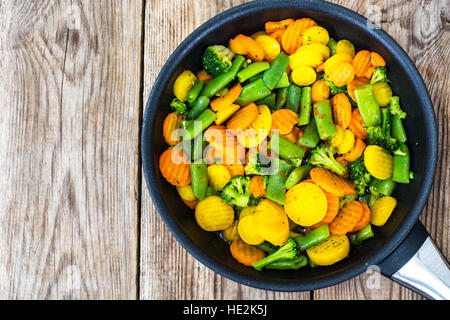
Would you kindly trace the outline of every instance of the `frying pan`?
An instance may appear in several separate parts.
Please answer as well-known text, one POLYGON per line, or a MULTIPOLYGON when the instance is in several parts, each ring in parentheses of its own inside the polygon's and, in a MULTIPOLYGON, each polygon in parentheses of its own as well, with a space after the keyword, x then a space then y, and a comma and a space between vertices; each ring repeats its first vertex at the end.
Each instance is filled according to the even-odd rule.
POLYGON ((324 1, 255 1, 231 9, 218 15, 204 24, 187 37, 173 53, 161 71, 150 94, 144 115, 141 141, 143 168, 146 182, 157 210, 165 224, 183 247, 199 261, 220 275, 245 285, 273 291, 307 291, 335 285, 365 272, 369 267, 376 266, 382 274, 417 291, 426 297, 436 299, 450 299, 450 275, 448 263, 439 251, 418 219, 425 205, 433 183, 437 161, 437 127, 432 103, 423 80, 411 60, 398 44, 385 32, 371 24, 369 20, 345 8, 324 1), (215 234, 201 230, 197 225, 191 211, 180 199, 175 188, 169 185, 161 175, 158 168, 158 157, 167 148, 162 135, 162 124, 165 117, 170 111, 169 103, 173 97, 172 88, 176 77, 185 69, 197 71, 202 69, 200 57, 207 46, 215 44, 226 44, 229 39, 240 33, 251 34, 262 29, 266 21, 290 18, 310 17, 326 28, 335 39, 350 39, 358 50, 369 48, 380 53, 387 61, 393 92, 400 96, 402 105, 408 114, 405 124, 409 139, 408 146, 412 155, 411 169, 416 176, 409 185, 398 185, 395 194, 399 204, 384 227, 375 229, 375 237, 352 249, 349 257, 332 266, 315 268, 304 268, 297 271, 284 271, 266 270, 259 272, 238 263, 231 257, 228 244, 215 234))

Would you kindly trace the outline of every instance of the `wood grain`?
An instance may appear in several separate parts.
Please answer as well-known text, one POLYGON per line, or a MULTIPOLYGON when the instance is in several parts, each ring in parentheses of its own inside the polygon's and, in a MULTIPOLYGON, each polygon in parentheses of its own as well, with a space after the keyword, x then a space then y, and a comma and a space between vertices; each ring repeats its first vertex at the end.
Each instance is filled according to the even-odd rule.
POLYGON ((0 121, 0 148, 2 152, 0 165, 0 299, 135 299, 137 294, 136 280, 138 235, 137 230, 138 143, 140 111, 139 83, 141 51, 141 3, 135 0, 99 1, 40 1, 0 1, 0 87, 0 99, 2 106, 0 121))
MULTIPOLYGON (((448 61, 448 47, 449 33, 448 12, 443 1, 407 1, 403 0, 389 1, 362 1, 340 0, 335 2, 370 18, 395 38, 409 54, 418 67, 429 87, 436 111, 440 133, 440 150, 439 157, 441 165, 438 171, 434 188, 422 219, 445 255, 449 256, 448 247, 449 224, 448 217, 449 206, 445 188, 435 188, 439 185, 449 186, 448 145, 448 64, 446 72, 439 72, 442 66, 438 64, 430 64, 429 61, 448 61)), ((309 299, 309 294, 267 292, 239 285, 213 273, 191 257, 173 238, 160 219, 152 204, 144 181, 142 190, 141 251, 141 299, 309 299), (166 256, 175 257, 167 261, 166 256)), ((203 22, 224 10, 248 1, 171 1, 153 0, 147 1, 145 28, 146 32, 144 70, 144 99, 146 99, 160 70, 170 54, 184 38, 203 22), (171 12, 180 12, 174 17, 171 12)), ((420 299, 420 296, 370 271, 339 285, 325 289, 314 291, 313 299, 420 299)))

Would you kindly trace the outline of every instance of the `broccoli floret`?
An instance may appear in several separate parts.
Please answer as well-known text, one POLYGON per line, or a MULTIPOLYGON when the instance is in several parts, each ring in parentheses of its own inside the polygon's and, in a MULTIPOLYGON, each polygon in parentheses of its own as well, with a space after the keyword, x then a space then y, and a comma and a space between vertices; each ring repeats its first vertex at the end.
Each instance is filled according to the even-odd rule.
POLYGON ((187 105, 183 102, 176 98, 175 98, 171 101, 170 106, 174 111, 175 111, 181 114, 184 114, 187 110, 187 105))
POLYGON ((258 206, 260 202, 264 200, 264 198, 262 197, 257 198, 252 195, 251 195, 248 203, 247 206, 252 206, 250 207, 257 206, 258 206))
POLYGON ((370 184, 369 191, 370 189, 370 194, 369 201, 368 205, 371 207, 377 200, 383 196, 380 192, 377 191, 377 185, 379 181, 378 179, 374 178, 373 179, 370 184))
POLYGON ((385 133, 383 129, 379 126, 374 126, 376 127, 368 127, 367 130, 368 139, 367 140, 369 145, 377 145, 381 147, 394 153, 396 152, 399 146, 399 145, 398 141, 385 133))
POLYGON ((388 109, 389 107, 390 114, 394 116, 396 115, 397 116, 401 119, 405 119, 407 115, 407 113, 402 110, 400 104, 400 98, 397 96, 392 96, 391 99, 388 109))
POLYGON ((249 187, 250 181, 250 177, 238 176, 234 176, 231 180, 222 190, 221 195, 222 200, 229 204, 231 204, 242 208, 247 206, 250 200, 251 192, 249 187))
POLYGON ((296 241, 290 237, 286 244, 282 246, 275 252, 258 261, 254 263, 253 262, 253 266, 256 270, 260 271, 266 266, 276 261, 294 259, 292 258, 298 257, 299 253, 297 247, 296 241))
POLYGON ((323 78, 327 85, 330 89, 330 93, 332 96, 337 94, 340 93, 347 93, 347 88, 346 86, 340 87, 336 86, 330 79, 327 75, 324 75, 323 78))
POLYGON ((358 195, 363 195, 366 189, 369 185, 371 180, 371 175, 367 170, 364 163, 364 159, 363 156, 355 161, 348 164, 349 178, 356 190, 358 195))
POLYGON ((229 71, 232 65, 232 60, 235 55, 230 49, 222 45, 215 45, 207 48, 204 53, 203 58, 203 66, 205 71, 210 75, 216 77, 219 75, 229 71))
POLYGON ((258 153, 251 153, 249 161, 246 165, 245 167, 245 171, 246 175, 263 175, 263 176, 272 174, 271 173, 271 162, 269 158, 264 157, 258 153))
POLYGON ((389 82, 387 75, 387 71, 385 67, 376 67, 373 74, 371 79, 370 84, 374 84, 378 82, 389 82))
POLYGON ((328 169, 334 172, 339 175, 344 175, 346 170, 339 162, 337 162, 334 156, 335 150, 334 148, 327 144, 323 143, 313 150, 312 151, 308 162, 312 165, 328 169))

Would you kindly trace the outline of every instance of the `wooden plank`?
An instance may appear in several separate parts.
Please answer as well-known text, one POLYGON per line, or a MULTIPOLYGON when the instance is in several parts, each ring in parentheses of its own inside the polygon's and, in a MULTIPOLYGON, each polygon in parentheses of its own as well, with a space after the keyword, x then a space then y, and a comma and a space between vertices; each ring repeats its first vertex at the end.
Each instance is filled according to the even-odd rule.
MULTIPOLYGON (((450 254, 449 249, 449 217, 450 207, 448 197, 448 192, 450 184, 449 153, 449 98, 450 94, 448 64, 450 50, 448 46, 450 39, 449 27, 448 6, 445 0, 429 1, 408 1, 404 0, 386 1, 363 1, 341 0, 334 2, 358 12, 376 22, 402 46, 416 65, 429 89, 436 113, 439 133, 439 145, 438 168, 433 189, 421 217, 422 221, 444 255, 448 258, 450 254)), ((423 299, 419 295, 383 277, 378 279, 374 274, 367 273, 339 285, 314 292, 314 299, 389 299, 393 300, 408 299, 423 299)))
MULTIPOLYGON (((176 241, 165 226, 154 208, 145 183, 143 181, 142 200, 141 239, 141 260, 140 299, 309 299, 309 293, 278 293, 255 289, 240 285, 216 274, 204 266, 188 254, 176 241)), ((225 1, 198 1, 186 0, 180 1, 154 0, 147 2, 145 25, 146 32, 145 43, 144 103, 148 97, 152 85, 165 62, 176 47, 193 31, 204 22, 221 12, 227 9, 245 2, 241 0, 225 1)))
POLYGON ((96 1, 30 1, 2 1, 0 5, 0 99, 2 106, 0 121, 0 173, 0 299, 136 299, 138 203, 136 195, 138 186, 140 97, 139 90, 142 4, 136 0, 96 1))

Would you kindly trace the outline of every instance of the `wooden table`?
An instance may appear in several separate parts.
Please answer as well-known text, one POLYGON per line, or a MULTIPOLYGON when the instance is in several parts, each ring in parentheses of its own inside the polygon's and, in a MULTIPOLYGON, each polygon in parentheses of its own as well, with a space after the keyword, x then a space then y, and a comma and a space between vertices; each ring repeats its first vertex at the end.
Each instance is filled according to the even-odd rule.
MULTIPOLYGON (((357 278, 327 289, 303 293, 281 293, 258 290, 240 285, 219 276, 195 260, 174 240, 156 212, 142 177, 139 136, 144 105, 158 73, 170 54, 187 35, 204 22, 226 9, 241 4, 244 0, 213 1, 209 0, 118 0, 102 1, 0 0, 0 151, 0 299, 416 299, 420 297, 384 278, 375 288, 368 285, 372 275, 365 274, 357 278)), ((428 0, 364 1, 340 0, 335 2, 368 16, 372 16, 409 53, 428 85, 436 111, 439 130, 439 165, 433 191, 421 218, 445 255, 449 256, 449 114, 449 12, 445 0, 428 0), (374 12, 375 2, 382 7, 382 11, 374 12)))

